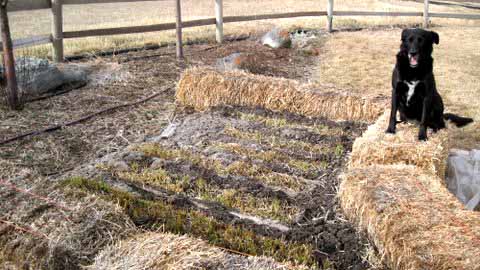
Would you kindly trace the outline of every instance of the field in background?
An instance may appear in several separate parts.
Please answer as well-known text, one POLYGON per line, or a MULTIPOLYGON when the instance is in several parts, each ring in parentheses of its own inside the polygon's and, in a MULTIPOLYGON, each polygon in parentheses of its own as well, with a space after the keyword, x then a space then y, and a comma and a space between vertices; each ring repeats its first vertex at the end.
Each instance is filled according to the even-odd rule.
MULTIPOLYGON (((175 22, 174 1, 161 1, 157 2, 145 2, 64 6, 64 30, 67 31, 154 24, 170 22, 175 22)), ((173 42, 175 37, 174 31, 166 31, 153 33, 87 38, 70 40, 65 41, 66 55, 110 49, 140 46, 146 43, 164 44, 173 42)), ((224 16, 248 15, 302 11, 317 11, 326 10, 327 1, 310 0, 286 1, 271 0, 259 1, 245 0, 247 1, 224 0, 224 16)), ((19 38, 50 33, 51 25, 50 10, 39 10, 9 13, 14 38, 19 38)), ((254 32, 264 31, 275 25, 287 27, 323 28, 326 22, 325 17, 275 20, 225 24, 225 33, 229 35, 248 34, 254 32)), ((415 2, 394 0, 390 1, 382 0, 336 0, 335 5, 335 10, 380 11, 423 11, 423 4, 415 2)), ((421 23, 422 18, 416 17, 400 18, 378 17, 336 17, 334 21, 335 27, 358 27, 376 25, 408 24, 409 25, 421 23)), ((183 0, 182 5, 183 20, 189 20, 214 17, 214 0, 183 0)), ((185 30, 185 40, 210 40, 214 38, 215 26, 191 28, 185 30)), ((431 5, 430 12, 474 13, 479 11, 459 6, 449 6, 431 5)), ((445 25, 480 25, 478 21, 455 20, 441 19, 434 18, 433 23, 445 25)), ((50 54, 50 46, 40 46, 28 52, 36 55, 45 56, 50 54)))
MULTIPOLYGON (((348 32, 342 32, 334 34, 325 42, 316 73, 316 81, 327 84, 333 84, 342 89, 351 89, 351 91, 365 92, 389 95, 391 90, 391 74, 395 61, 395 55, 398 50, 401 30, 396 28, 391 30, 348 32)), ((480 76, 480 41, 478 37, 480 33, 480 28, 450 27, 438 27, 432 29, 440 34, 440 43, 434 48, 434 70, 439 91, 445 102, 447 111, 466 115, 475 118, 476 123, 458 131, 452 141, 454 147, 467 148, 480 148, 480 134, 478 130, 480 126, 480 76)))

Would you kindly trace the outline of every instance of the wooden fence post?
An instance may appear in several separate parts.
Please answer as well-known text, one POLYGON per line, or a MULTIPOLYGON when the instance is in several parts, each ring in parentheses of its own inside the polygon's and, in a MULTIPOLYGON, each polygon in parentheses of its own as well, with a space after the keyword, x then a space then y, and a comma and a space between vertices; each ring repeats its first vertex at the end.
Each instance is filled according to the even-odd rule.
POLYGON ((8 105, 14 110, 18 110, 22 109, 22 105, 19 99, 18 92, 18 87, 15 69, 15 62, 13 52, 13 47, 10 32, 7 10, 8 0, 2 0, 0 4, 0 25, 1 32, 3 51, 3 62, 4 68, 5 78, 7 82, 7 87, 6 92, 8 105))
POLYGON ((181 0, 176 0, 176 54, 178 59, 183 58, 183 51, 182 32, 182 28, 181 9, 181 0))
POLYGON ((428 28, 429 26, 429 0, 424 0, 424 10, 423 19, 424 17, 423 26, 424 28, 428 28))
POLYGON ((333 14, 334 0, 328 0, 327 13, 327 28, 328 32, 332 32, 333 28, 333 14))
POLYGON ((64 58, 63 34, 63 15, 62 0, 52 0, 52 5, 51 9, 52 15, 52 34, 53 56, 53 62, 63 62, 64 58))
POLYGON ((215 0, 215 4, 216 24, 216 40, 218 43, 222 43, 224 39, 223 24, 223 0, 215 0))

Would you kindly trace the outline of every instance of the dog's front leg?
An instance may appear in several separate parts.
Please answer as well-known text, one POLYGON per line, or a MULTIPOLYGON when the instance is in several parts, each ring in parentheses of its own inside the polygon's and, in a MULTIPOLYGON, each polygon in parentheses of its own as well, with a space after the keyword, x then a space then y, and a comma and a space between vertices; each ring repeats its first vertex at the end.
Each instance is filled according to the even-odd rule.
POLYGON ((419 131, 418 138, 419 140, 424 141, 428 139, 427 136, 427 122, 429 121, 429 117, 431 110, 432 100, 431 96, 428 96, 424 99, 423 104, 422 113, 419 131))
POLYGON ((397 93, 396 89, 393 89, 392 91, 391 110, 389 121, 389 124, 387 129, 386 132, 387 133, 395 134, 396 130, 396 126, 397 120, 396 118, 397 114, 397 105, 398 107, 397 100, 397 93))

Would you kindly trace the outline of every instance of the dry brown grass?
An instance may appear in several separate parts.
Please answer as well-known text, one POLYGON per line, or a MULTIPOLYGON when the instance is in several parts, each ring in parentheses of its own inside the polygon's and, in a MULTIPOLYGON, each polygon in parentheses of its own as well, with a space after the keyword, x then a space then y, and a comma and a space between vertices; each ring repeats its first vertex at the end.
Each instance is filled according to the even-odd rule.
MULTIPOLYGON (((165 23, 175 21, 174 1, 160 1, 156 2, 144 2, 64 6, 65 31, 79 30, 165 23)), ((175 38, 174 31, 152 33, 88 38, 67 40, 65 46, 67 55, 82 52, 94 52, 100 50, 137 46, 141 46, 146 43, 173 43, 175 38)), ((326 2, 321 2, 309 0, 293 0, 281 1, 277 0, 257 1, 250 0, 246 1, 227 0, 223 2, 225 16, 238 15, 248 15, 302 11, 317 11, 326 10, 326 2)), ((10 14, 13 36, 17 38, 50 33, 51 21, 49 9, 33 11, 15 12, 10 14), (30 18, 36 18, 33 22, 30 18)), ((302 18, 225 24, 225 34, 242 34, 264 31, 275 25, 286 27, 297 26, 311 28, 323 28, 326 22, 325 18, 302 18)), ((336 0, 335 5, 335 10, 414 11, 423 11, 422 4, 409 1, 389 0, 336 0)), ((403 18, 375 17, 336 17, 335 22, 335 27, 352 27, 376 25, 407 24, 421 23, 422 18, 412 17, 403 18)), ((182 11, 184 20, 190 20, 210 17, 214 17, 214 1, 204 0, 199 1, 185 0, 182 4, 182 11)), ((215 35, 214 26, 185 29, 185 40, 212 39, 215 35)), ((452 6, 431 5, 431 10, 437 12, 472 13, 476 10, 452 6)), ((434 23, 445 25, 480 25, 474 21, 435 19, 434 23)), ((50 53, 50 46, 39 46, 36 50, 37 54, 44 56, 50 53)))
POLYGON ((377 165, 369 167, 352 169, 344 175, 340 190, 340 195, 342 206, 348 217, 365 230, 374 241, 380 253, 386 259, 386 263, 393 269, 477 269, 480 264, 480 232, 479 228, 480 220, 480 213, 465 210, 461 204, 445 187, 442 179, 434 176, 425 175, 423 171, 413 166, 403 165, 377 165))
POLYGON ((232 105, 236 106, 261 107, 275 111, 284 111, 306 116, 321 117, 337 120, 364 121, 373 121, 382 113, 387 101, 385 97, 374 95, 361 95, 345 91, 341 93, 338 89, 320 85, 303 85, 296 81, 251 74, 239 71, 222 73, 208 68, 193 68, 185 71, 178 85, 176 97, 178 103, 184 106, 189 106, 201 111, 216 106, 232 105))
MULTIPOLYGON (((317 80, 322 83, 335 85, 340 88, 350 89, 359 93, 368 93, 389 95, 391 91, 391 74, 395 61, 395 55, 399 48, 400 29, 391 29, 393 30, 348 32, 334 34, 325 42, 325 52, 321 57, 317 70, 317 80)), ((438 27, 432 29, 440 33, 440 44, 434 48, 434 70, 436 77, 438 90, 443 97, 446 104, 446 111, 452 112, 475 118, 475 123, 455 132, 452 138, 453 147, 468 148, 478 148, 480 144, 480 135, 477 131, 480 126, 479 120, 480 112, 480 107, 473 104, 480 103, 480 77, 478 71, 480 67, 480 60, 479 53, 480 41, 477 37, 480 33, 480 27, 438 27)))

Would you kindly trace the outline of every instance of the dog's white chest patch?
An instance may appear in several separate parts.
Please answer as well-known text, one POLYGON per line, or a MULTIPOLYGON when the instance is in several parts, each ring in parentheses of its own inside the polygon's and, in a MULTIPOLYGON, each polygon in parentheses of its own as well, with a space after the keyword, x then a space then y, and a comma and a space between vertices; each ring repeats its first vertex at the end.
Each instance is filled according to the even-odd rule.
POLYGON ((413 82, 404 81, 407 85, 409 89, 407 93, 407 107, 409 104, 410 100, 412 97, 415 91, 416 86, 418 85, 419 81, 411 81, 413 82))

